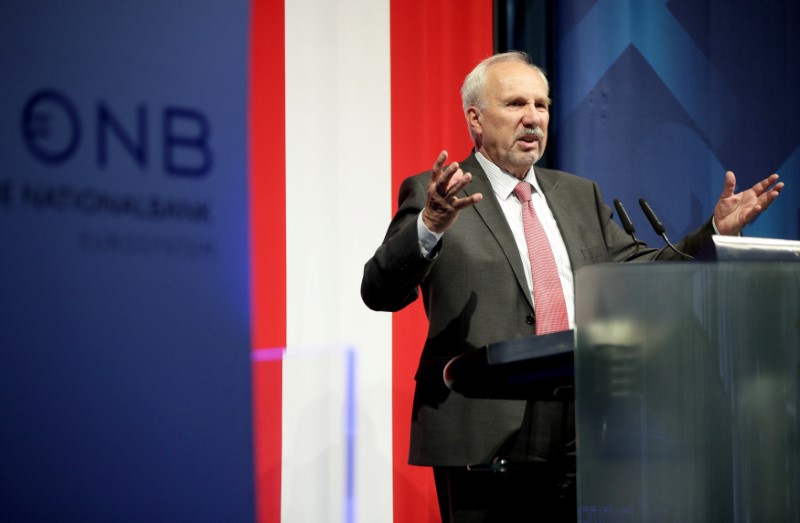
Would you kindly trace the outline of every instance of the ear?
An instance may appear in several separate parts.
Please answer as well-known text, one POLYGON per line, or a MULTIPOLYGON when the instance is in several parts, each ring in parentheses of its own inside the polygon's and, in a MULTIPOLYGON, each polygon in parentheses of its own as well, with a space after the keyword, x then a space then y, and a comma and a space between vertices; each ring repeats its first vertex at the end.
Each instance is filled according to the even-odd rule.
POLYGON ((471 131, 474 136, 482 136, 482 116, 479 108, 475 106, 470 106, 467 110, 466 114, 468 123, 471 131))

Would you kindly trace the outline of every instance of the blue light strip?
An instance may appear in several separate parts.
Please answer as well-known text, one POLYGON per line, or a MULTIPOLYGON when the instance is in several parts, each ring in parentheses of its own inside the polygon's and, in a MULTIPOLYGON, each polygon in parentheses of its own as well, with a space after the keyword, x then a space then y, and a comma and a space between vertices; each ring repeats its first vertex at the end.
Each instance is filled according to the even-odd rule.
POLYGON ((356 351, 351 347, 346 350, 346 386, 345 413, 345 464, 346 476, 345 480, 344 523, 355 523, 355 463, 356 441, 356 351))
POLYGON ((277 361, 282 360, 285 353, 285 348, 263 348, 261 349, 255 349, 251 351, 251 361, 277 361))

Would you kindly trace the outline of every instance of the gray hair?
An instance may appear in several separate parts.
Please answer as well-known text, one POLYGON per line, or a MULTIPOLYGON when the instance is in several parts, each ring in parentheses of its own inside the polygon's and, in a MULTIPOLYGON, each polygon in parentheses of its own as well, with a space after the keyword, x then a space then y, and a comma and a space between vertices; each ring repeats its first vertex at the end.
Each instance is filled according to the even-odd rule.
POLYGON ((539 67, 531 63, 527 54, 520 51, 511 51, 493 55, 483 60, 467 75, 461 88, 462 104, 465 115, 470 106, 476 106, 482 110, 485 108, 485 101, 483 97, 488 68, 499 63, 515 62, 527 65, 540 74, 544 82, 549 95, 549 83, 543 70, 539 67))

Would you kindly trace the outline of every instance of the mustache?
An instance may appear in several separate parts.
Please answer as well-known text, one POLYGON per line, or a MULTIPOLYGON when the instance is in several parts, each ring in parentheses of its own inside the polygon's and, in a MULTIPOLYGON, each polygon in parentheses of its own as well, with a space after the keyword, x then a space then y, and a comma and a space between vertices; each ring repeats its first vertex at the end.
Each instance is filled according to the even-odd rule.
POLYGON ((544 138, 544 134, 543 130, 539 127, 531 128, 525 127, 519 134, 516 138, 520 138, 524 136, 534 135, 538 140, 542 140, 544 138))

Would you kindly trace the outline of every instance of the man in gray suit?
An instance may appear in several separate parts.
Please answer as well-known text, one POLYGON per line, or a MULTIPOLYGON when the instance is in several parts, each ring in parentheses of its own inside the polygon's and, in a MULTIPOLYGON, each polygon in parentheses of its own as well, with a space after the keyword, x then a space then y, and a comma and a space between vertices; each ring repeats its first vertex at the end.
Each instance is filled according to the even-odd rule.
MULTIPOLYGON (((404 180, 400 190, 398 208, 383 243, 365 266, 361 291, 364 302, 373 310, 398 311, 416 299, 421 289, 430 328, 417 369, 409 463, 433 467, 443 521, 504 521, 523 510, 549 521, 575 520, 574 475, 546 465, 564 461, 574 449, 573 411, 560 402, 536 401, 529 413, 535 430, 527 448, 532 461, 540 465, 505 474, 470 472, 466 466, 499 458, 520 429, 526 405, 524 401, 469 399, 446 388, 441 373, 450 358, 488 344, 543 333, 536 327, 546 313, 533 302, 546 299, 534 293, 534 274, 528 245, 523 214, 524 206, 531 204, 547 238, 541 248, 550 250, 561 287, 554 290, 556 301, 567 308, 563 328, 574 327, 573 272, 587 264, 641 260, 669 260, 679 258, 672 250, 648 248, 637 244, 615 224, 595 182, 563 172, 534 167, 546 147, 550 100, 547 78, 522 52, 498 54, 480 63, 467 77, 462 88, 463 107, 475 149, 464 162, 448 164, 445 150, 434 162, 433 170, 404 180), (514 192, 520 183, 532 190, 531 202, 517 200, 514 192)), ((715 233, 736 235, 777 197, 783 186, 774 174, 743 192, 734 194, 735 178, 729 171, 712 218, 676 245, 678 249, 692 255, 715 233)))

